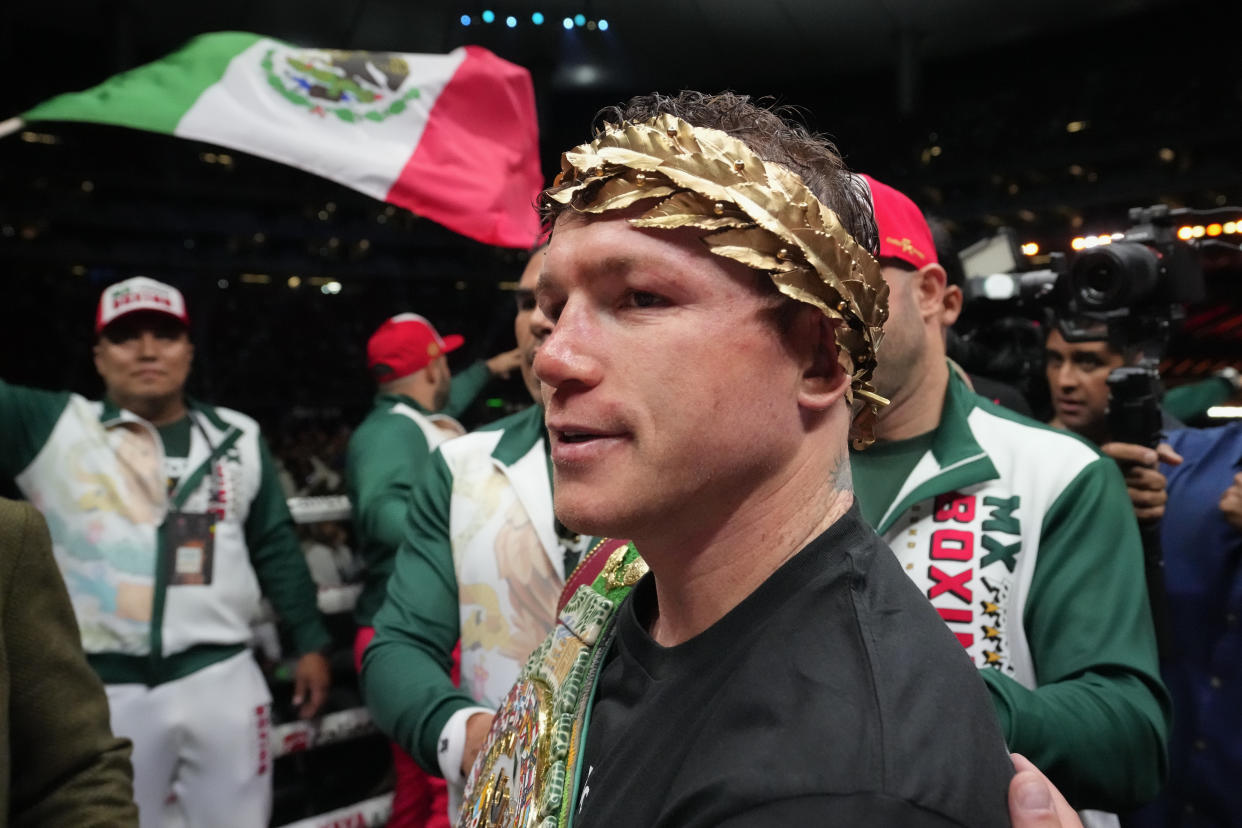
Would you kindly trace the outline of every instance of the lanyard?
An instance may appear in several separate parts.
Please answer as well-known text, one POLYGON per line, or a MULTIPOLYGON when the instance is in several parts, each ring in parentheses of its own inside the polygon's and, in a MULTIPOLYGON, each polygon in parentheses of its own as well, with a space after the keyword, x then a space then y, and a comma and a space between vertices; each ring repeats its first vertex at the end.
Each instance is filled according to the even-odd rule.
POLYGON ((187 475, 183 477, 175 489, 170 499, 172 511, 179 511, 191 494, 198 486, 209 470, 215 475, 214 467, 215 461, 225 454, 237 441, 241 436, 241 430, 235 426, 231 428, 219 445, 213 446, 205 430, 199 422, 191 414, 191 419, 198 428, 209 448, 209 455, 204 462, 187 475))

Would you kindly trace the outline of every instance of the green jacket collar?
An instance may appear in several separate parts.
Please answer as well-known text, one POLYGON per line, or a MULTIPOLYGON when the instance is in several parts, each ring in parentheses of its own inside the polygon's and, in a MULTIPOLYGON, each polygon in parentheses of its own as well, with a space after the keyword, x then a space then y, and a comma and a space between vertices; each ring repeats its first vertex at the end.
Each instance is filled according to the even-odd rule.
POLYGON ((875 530, 883 535, 912 504, 934 496, 998 478, 999 474, 991 460, 975 438, 970 428, 968 417, 975 406, 977 397, 954 371, 950 370, 947 390, 940 420, 934 436, 930 452, 934 467, 929 469, 927 456, 919 462, 898 499, 889 508, 875 530))
POLYGON ((498 424, 503 428, 502 434, 492 453, 492 457, 505 466, 512 466, 531 451, 540 440, 544 439, 545 451, 548 444, 544 422, 544 409, 538 405, 533 405, 498 424))
MULTIPOLYGON (((194 398, 187 395, 185 400, 188 411, 201 413, 205 417, 216 427, 221 430, 227 430, 230 426, 219 417, 214 408, 194 398)), ((122 418, 124 412, 134 417, 138 416, 121 408, 106 395, 101 401, 102 405, 99 418, 102 423, 109 423, 122 418)))

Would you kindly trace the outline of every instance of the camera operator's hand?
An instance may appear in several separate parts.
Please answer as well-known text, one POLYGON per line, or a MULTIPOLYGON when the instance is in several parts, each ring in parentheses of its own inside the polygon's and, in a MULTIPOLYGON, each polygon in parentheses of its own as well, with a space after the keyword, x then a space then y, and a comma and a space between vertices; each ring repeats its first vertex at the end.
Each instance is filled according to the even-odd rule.
POLYGON ((1178 466, 1183 460, 1168 444, 1161 443, 1156 450, 1136 444, 1113 442, 1100 446, 1102 452, 1116 461, 1122 469, 1128 491, 1137 519, 1144 522, 1160 520, 1167 500, 1166 480, 1159 470, 1159 463, 1178 466))
POLYGON ((1242 473, 1236 474, 1231 485, 1223 493, 1219 502, 1219 507, 1225 518, 1234 528, 1242 530, 1242 473))

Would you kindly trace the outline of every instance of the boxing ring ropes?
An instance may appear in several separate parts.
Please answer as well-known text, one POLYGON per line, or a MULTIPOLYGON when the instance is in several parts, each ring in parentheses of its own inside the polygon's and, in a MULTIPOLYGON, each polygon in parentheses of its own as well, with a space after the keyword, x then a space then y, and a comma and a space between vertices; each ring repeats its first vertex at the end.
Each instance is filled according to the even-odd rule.
MULTIPOLYGON (((312 750, 331 744, 354 739, 378 732, 366 708, 360 707, 330 713, 308 721, 295 721, 272 727, 270 739, 271 754, 275 758, 312 750)), ((336 810, 287 824, 280 828, 378 828, 386 823, 391 813, 392 793, 360 801, 336 810)), ((351 514, 350 503, 345 495, 289 498, 288 504, 295 523, 302 524, 319 522, 348 520, 351 514)), ((352 611, 360 586, 352 585, 320 589, 318 595, 319 610, 326 616, 352 611)))

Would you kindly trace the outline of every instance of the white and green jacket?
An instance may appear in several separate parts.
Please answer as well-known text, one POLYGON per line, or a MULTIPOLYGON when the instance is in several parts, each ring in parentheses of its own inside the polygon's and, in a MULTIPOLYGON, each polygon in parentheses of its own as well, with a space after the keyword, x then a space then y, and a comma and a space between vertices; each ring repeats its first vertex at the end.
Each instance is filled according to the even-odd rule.
POLYGON ((300 652, 322 648, 329 640, 317 611, 315 595, 267 447, 254 420, 237 412, 190 402, 190 448, 180 485, 170 493, 166 483, 163 443, 157 429, 131 412, 75 394, 29 389, 0 382, 0 427, 6 436, 0 449, 0 469, 48 519, 55 555, 66 582, 89 659, 105 681, 162 684, 244 650, 251 638, 250 624, 258 611, 261 594, 266 594, 289 627, 300 652), (166 520, 178 500, 183 513, 214 515, 214 557, 210 583, 169 586, 173 554, 165 551, 166 520))
POLYGON ((563 554, 556 533, 542 408, 532 407, 470 434, 443 443, 432 456, 429 472, 412 497, 405 539, 390 579, 386 601, 374 617, 375 637, 364 655, 362 679, 367 702, 377 723, 426 768, 443 773, 450 781, 460 781, 453 755, 459 764, 466 717, 477 708, 494 709, 509 691, 527 657, 554 626, 557 600, 565 578, 563 554), (455 687, 449 677, 453 649, 461 639, 461 687, 455 687))
MULTIPOLYGON (((975 395, 952 371, 942 415, 929 450, 919 459, 892 501, 881 510, 863 500, 864 512, 883 515, 875 527, 979 667, 993 697, 1008 744, 1044 770, 1078 808, 1129 809, 1156 795, 1167 772, 1166 744, 1170 706, 1159 675, 1138 529, 1117 464, 1074 435, 1042 425, 975 395)), ((873 474, 882 471, 883 456, 865 451, 852 453, 853 466, 873 474)))

